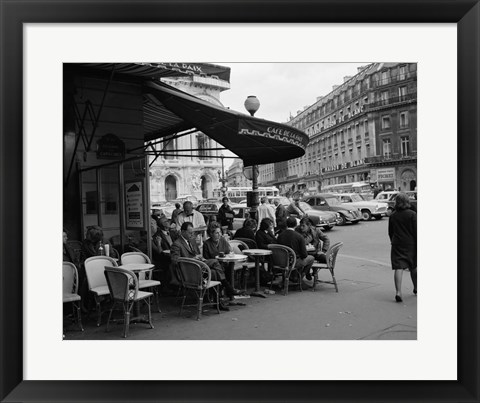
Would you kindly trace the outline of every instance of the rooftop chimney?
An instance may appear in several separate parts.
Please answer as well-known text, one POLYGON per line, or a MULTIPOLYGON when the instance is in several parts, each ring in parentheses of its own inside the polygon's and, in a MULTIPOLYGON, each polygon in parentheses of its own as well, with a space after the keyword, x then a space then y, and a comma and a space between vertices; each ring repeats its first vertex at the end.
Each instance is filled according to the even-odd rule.
POLYGON ((336 90, 340 85, 333 85, 332 90, 336 90))
POLYGON ((344 83, 351 79, 353 77, 351 76, 345 76, 344 79, 344 83))

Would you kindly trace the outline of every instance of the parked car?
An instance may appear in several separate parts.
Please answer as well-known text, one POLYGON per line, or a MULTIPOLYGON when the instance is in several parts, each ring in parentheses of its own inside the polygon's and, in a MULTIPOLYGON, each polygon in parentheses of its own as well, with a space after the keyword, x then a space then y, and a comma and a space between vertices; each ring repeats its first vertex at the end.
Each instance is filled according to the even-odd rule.
POLYGON ((378 220, 382 219, 383 217, 387 215, 388 204, 387 203, 374 200, 368 200, 364 199, 362 195, 358 193, 336 193, 335 195, 340 202, 358 208, 361 212, 364 221, 369 221, 373 217, 378 220))
MULTIPOLYGON (((307 215, 315 226, 327 231, 332 229, 337 224, 339 219, 339 215, 335 212, 328 211, 314 210, 311 206, 304 202, 300 202, 300 207, 307 215)), ((288 215, 293 217, 300 218, 294 214, 288 213, 288 215)))
MULTIPOLYGON (((223 203, 220 202, 211 202, 207 203, 202 203, 197 206, 196 210, 202 213, 207 224, 211 221, 212 217, 217 217, 219 209, 223 203)), ((244 205, 236 204, 229 204, 235 214, 233 224, 233 230, 236 230, 243 226, 244 220, 249 217, 249 208, 244 205)))
MULTIPOLYGON (((374 200, 388 203, 387 212, 387 217, 393 212, 395 205, 395 200, 400 191, 381 191, 374 200)), ((402 193, 408 194, 412 207, 416 212, 417 206, 417 191, 406 191, 402 193)))
POLYGON ((358 208, 342 204, 338 200, 334 194, 328 193, 319 194, 305 197, 304 196, 303 201, 310 205, 313 209, 318 210, 330 211, 334 212, 339 213, 340 217, 339 217, 337 225, 345 225, 346 223, 350 223, 354 224, 359 222, 362 218, 360 210, 358 208))

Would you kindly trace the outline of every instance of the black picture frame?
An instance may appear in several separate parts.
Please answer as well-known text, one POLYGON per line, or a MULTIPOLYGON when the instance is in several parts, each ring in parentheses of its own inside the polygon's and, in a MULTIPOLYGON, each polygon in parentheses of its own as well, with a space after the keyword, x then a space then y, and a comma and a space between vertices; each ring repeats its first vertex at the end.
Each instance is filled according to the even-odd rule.
MULTIPOLYGON (((345 0, 255 1, 241 0, 127 1, 39 0, 23 1, 1 0, 1 65, 0 210, 0 273, 1 319, 0 354, 1 359, 0 396, 3 402, 37 401, 62 402, 125 401, 233 402, 302 401, 405 401, 480 402, 479 363, 479 237, 479 135, 480 9, 479 0, 345 0), (25 381, 23 375, 23 279, 22 275, 23 255, 22 247, 23 225, 23 142, 22 138, 23 120, 23 42, 22 29, 25 22, 60 23, 100 22, 105 23, 191 22, 266 22, 270 23, 285 22, 371 22, 393 23, 397 22, 456 23, 458 30, 458 271, 451 276, 458 275, 458 381, 300 381, 283 382, 263 381, 168 381, 164 382, 142 381, 25 381)), ((450 198, 455 197, 449 189, 443 196, 450 198)), ((445 203, 441 196, 432 203, 445 203)), ((441 350, 437 357, 441 365, 441 350)))

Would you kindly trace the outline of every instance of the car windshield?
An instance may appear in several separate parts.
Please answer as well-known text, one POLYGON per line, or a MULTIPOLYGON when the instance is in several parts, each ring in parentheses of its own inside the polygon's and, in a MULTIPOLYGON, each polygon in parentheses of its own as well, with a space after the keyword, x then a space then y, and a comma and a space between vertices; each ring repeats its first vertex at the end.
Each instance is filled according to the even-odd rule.
POLYGON ((337 198, 332 196, 333 197, 325 197, 326 202, 331 206, 339 206, 340 204, 340 203, 337 198))
POLYGON ((357 194, 352 194, 351 197, 352 202, 355 202, 364 201, 363 197, 361 195, 357 194))
POLYGON ((313 209, 312 208, 309 204, 308 204, 305 202, 300 202, 299 204, 302 210, 306 212, 313 209))

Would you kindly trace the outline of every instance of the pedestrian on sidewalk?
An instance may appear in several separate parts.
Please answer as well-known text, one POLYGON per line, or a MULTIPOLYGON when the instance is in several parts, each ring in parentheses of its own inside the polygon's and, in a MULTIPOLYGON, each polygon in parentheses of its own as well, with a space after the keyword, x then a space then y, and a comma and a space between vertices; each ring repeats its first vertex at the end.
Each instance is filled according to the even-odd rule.
POLYGON ((391 262, 394 273, 394 282, 396 290, 395 301, 402 302, 402 282, 403 270, 409 269, 413 285, 413 291, 416 296, 417 292, 417 219, 416 212, 411 209, 409 197, 404 193, 399 193, 395 200, 395 209, 389 219, 388 232, 391 243, 391 262))

